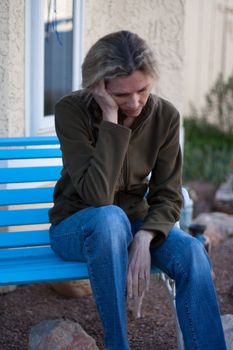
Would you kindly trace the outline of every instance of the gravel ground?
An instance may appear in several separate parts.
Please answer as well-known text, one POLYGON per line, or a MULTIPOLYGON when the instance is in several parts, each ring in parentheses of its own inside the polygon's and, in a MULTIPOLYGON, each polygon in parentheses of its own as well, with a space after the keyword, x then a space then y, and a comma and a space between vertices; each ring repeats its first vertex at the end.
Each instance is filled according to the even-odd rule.
MULTIPOLYGON (((103 335, 101 326, 92 296, 75 299, 64 299, 46 285, 40 283, 39 285, 19 286, 15 291, 5 295, 0 296, 0 350, 23 350, 27 349, 29 331, 32 326, 43 320, 61 318, 68 319, 79 322, 82 326, 96 341, 98 346, 103 350, 103 335)), ((128 329, 130 342, 132 350, 151 349, 168 350, 177 349, 174 317, 167 293, 163 286, 156 276, 152 276, 152 281, 150 289, 144 300, 142 311, 144 317, 134 321, 129 313, 129 324, 128 329)), ((233 237, 213 248, 211 254, 215 275, 215 281, 219 299, 222 314, 233 313, 233 270, 232 266, 233 246, 233 237)))

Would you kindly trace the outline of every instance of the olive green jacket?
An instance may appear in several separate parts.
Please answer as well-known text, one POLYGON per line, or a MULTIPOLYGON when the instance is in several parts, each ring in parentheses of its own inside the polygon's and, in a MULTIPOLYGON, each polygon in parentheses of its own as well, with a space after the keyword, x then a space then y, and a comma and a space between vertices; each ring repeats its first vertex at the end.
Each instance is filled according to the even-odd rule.
POLYGON ((78 91, 61 99, 55 107, 55 125, 57 134, 60 141, 63 158, 63 168, 61 176, 56 185, 54 195, 54 205, 50 212, 50 222, 55 225, 65 218, 84 208, 102 206, 114 204, 122 208, 132 222, 140 217, 144 219, 143 229, 157 231, 157 236, 155 244, 164 239, 179 217, 182 202, 181 187, 181 155, 179 143, 179 114, 172 104, 156 96, 151 95, 141 113, 134 123, 131 129, 123 126, 123 120, 119 114, 119 125, 101 119, 101 114, 98 106, 94 101, 87 103, 82 91, 78 91))

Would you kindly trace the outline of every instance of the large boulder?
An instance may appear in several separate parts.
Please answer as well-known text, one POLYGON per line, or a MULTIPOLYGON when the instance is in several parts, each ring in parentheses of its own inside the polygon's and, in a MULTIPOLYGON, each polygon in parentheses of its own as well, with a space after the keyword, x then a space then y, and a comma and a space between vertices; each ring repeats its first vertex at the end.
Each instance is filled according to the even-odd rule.
POLYGON ((231 215, 219 212, 214 212, 210 213, 204 213, 197 216, 193 221, 193 223, 206 226, 206 231, 205 229, 204 233, 209 238, 212 245, 215 245, 223 241, 229 237, 233 236, 233 215, 231 215))
POLYGON ((67 320, 58 319, 56 320, 46 320, 41 322, 33 327, 32 328, 29 337, 29 343, 28 350, 68 350, 98 350, 95 340, 86 333, 78 323, 67 320))

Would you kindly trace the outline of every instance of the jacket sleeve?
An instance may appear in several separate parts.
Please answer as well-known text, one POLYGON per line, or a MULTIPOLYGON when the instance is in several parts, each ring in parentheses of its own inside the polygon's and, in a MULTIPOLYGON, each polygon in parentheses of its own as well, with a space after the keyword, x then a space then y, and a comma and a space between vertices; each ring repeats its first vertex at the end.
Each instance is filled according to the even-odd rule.
POLYGON ((146 217, 142 228, 148 230, 156 231, 157 235, 152 244, 156 245, 166 238, 170 230, 179 219, 182 202, 181 182, 182 176, 181 169, 182 171, 182 160, 179 140, 180 122, 180 118, 178 113, 171 118, 170 124, 166 126, 167 132, 163 142, 159 150, 157 159, 154 168, 153 168, 149 184, 149 191, 147 199, 149 206, 148 214, 146 217))
POLYGON ((63 159, 64 172, 68 173, 73 185, 79 196, 87 205, 94 206, 108 205, 113 203, 115 188, 117 181, 128 147, 131 130, 123 126, 105 121, 102 121, 99 128, 99 133, 96 145, 93 145, 91 137, 91 129, 88 122, 88 115, 84 108, 76 104, 72 105, 66 97, 58 103, 55 108, 55 125, 57 134, 60 142, 63 159))

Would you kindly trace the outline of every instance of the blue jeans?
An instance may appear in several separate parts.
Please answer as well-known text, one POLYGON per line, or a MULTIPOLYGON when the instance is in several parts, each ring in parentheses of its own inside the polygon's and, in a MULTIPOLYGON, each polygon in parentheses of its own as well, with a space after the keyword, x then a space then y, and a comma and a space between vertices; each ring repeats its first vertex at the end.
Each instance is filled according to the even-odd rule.
MULTIPOLYGON (((103 324, 105 335, 105 345, 107 350, 129 350, 129 345, 127 335, 126 296, 126 287, 128 256, 128 248, 135 234, 142 223, 142 219, 132 226, 123 210, 116 206, 111 205, 84 209, 67 218, 57 225, 52 225, 50 229, 51 247, 64 260, 87 261, 90 280, 98 311, 103 324)), ((177 293, 176 298, 177 313, 185 344, 187 350, 197 349, 204 350, 226 350, 225 341, 214 287, 211 275, 211 267, 207 253, 200 242, 176 227, 172 228, 167 238, 159 247, 151 249, 152 264, 157 266, 175 280, 177 293)))

